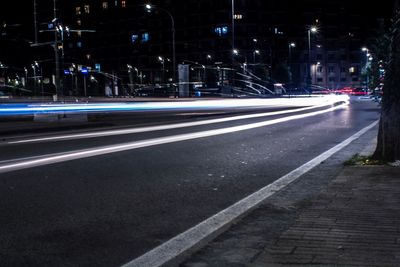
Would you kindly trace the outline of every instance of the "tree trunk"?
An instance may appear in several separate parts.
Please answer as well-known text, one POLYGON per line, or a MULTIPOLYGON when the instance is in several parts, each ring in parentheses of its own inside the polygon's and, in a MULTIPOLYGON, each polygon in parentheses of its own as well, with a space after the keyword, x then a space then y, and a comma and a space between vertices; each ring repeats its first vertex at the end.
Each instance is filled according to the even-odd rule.
POLYGON ((390 53, 389 60, 386 71, 385 82, 383 90, 382 109, 379 127, 378 142, 376 150, 373 156, 373 158, 392 162, 400 159, 400 17, 398 13, 395 19, 390 33, 391 37, 391 42, 389 52, 390 53))

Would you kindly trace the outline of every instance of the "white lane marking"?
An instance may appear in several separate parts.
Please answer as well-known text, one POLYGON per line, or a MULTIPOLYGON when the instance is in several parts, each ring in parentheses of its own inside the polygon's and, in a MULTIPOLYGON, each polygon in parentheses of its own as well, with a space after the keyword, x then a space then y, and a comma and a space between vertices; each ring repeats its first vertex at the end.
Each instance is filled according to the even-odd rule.
POLYGON ((298 168, 294 170, 270 184, 250 195, 186 231, 173 238, 143 255, 123 265, 122 267, 157 267, 171 262, 178 256, 188 252, 197 245, 203 241, 208 240, 231 224, 236 220, 255 208, 262 202, 294 181, 342 149, 377 125, 379 121, 375 122, 361 130, 341 143, 321 154, 298 168))
POLYGON ((48 141, 53 141, 68 140, 90 138, 109 136, 130 134, 135 133, 139 133, 172 129, 189 127, 212 124, 254 118, 271 116, 278 115, 287 114, 304 111, 321 107, 329 105, 325 102, 324 104, 308 107, 282 111, 270 112, 255 114, 243 115, 224 118, 207 120, 199 121, 196 122, 178 123, 166 125, 153 126, 145 127, 103 131, 87 133, 77 134, 72 134, 57 136, 46 137, 38 138, 26 139, 15 141, 10 141, 6 144, 18 144, 39 142, 48 141))
POLYGON ((21 161, 20 162, 17 158, 15 163, 0 165, 0 173, 2 173, 29 168, 62 162, 78 159, 119 152, 157 145, 170 143, 194 139, 219 135, 241 131, 262 127, 279 123, 318 115, 345 107, 345 104, 340 105, 323 110, 276 119, 243 125, 217 129, 191 133, 163 137, 139 141, 130 142, 113 145, 81 150, 77 151, 67 152, 61 155, 43 155, 43 158, 21 161))

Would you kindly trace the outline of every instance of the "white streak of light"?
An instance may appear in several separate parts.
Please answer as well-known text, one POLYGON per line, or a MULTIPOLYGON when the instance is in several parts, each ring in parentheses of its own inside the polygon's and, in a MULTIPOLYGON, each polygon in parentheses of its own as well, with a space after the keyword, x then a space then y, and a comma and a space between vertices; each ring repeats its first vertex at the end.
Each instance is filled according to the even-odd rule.
POLYGON ((220 135, 230 133, 252 129, 303 118, 319 115, 345 107, 343 104, 327 109, 304 114, 295 115, 288 117, 254 123, 243 125, 224 128, 204 131, 157 138, 139 141, 125 143, 77 151, 67 152, 62 155, 44 155, 43 158, 16 162, 11 164, 0 165, 0 173, 2 173, 29 168, 51 164, 63 162, 90 157, 107 154, 125 151, 140 148, 188 140, 220 135))
POLYGON ((92 138, 108 136, 121 135, 146 132, 157 131, 180 128, 198 126, 232 121, 239 120, 255 118, 271 116, 286 114, 304 111, 321 107, 328 105, 324 103, 319 105, 297 109, 262 113, 236 116, 224 118, 215 119, 192 122, 183 123, 179 123, 164 125, 135 128, 116 130, 101 131, 88 133, 72 134, 57 136, 46 137, 26 139, 15 141, 10 141, 6 144, 17 144, 39 142, 48 141, 72 140, 77 139, 92 138))

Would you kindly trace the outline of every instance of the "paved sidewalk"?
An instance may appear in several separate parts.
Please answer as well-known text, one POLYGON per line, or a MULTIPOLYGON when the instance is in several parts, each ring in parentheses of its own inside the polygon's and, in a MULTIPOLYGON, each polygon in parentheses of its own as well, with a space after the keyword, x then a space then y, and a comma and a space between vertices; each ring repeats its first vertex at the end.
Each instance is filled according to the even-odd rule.
POLYGON ((255 258, 251 266, 291 266, 295 265, 332 266, 400 266, 400 169, 395 167, 377 166, 362 167, 347 167, 333 182, 330 186, 314 199, 310 203, 301 213, 292 226, 281 234, 272 245, 255 258))
MULTIPOLYGON (((371 266, 400 266, 400 168, 387 166, 346 166, 338 173, 333 180, 312 196, 302 200, 283 201, 278 198, 263 205, 208 245, 185 262, 180 265, 186 267, 203 267, 208 266, 229 267, 249 266, 254 267, 275 266, 358 266, 362 267, 371 266)), ((283 193, 287 199, 290 191, 283 193)), ((291 191, 295 195, 298 188, 291 191)), ((309 191, 316 190, 310 186, 309 191)))

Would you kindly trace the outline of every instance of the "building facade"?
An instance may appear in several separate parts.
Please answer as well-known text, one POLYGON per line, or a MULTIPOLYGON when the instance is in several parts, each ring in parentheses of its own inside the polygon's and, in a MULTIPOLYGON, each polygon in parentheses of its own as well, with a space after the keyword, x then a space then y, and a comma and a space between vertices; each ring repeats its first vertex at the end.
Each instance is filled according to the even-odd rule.
MULTIPOLYGON (((365 25, 374 21, 363 21, 361 1, 326 0, 322 2, 313 0, 296 1, 282 0, 226 0, 222 1, 204 0, 189 0, 185 1, 171 0, 153 0, 151 10, 146 9, 147 2, 136 0, 72 0, 70 1, 57 1, 57 19, 53 24, 51 10, 46 6, 46 15, 43 19, 44 6, 40 6, 43 10, 39 10, 39 38, 44 42, 54 40, 54 34, 49 27, 62 27, 58 32, 60 70, 66 94, 105 94, 104 88, 108 85, 118 84, 120 89, 142 84, 165 84, 178 80, 174 75, 178 64, 190 64, 191 81, 200 83, 204 86, 213 87, 229 84, 244 86, 242 82, 256 79, 269 89, 276 83, 282 83, 291 88, 307 88, 310 82, 314 88, 328 88, 335 89, 348 86, 357 87, 362 86, 365 79, 362 74, 366 64, 366 55, 361 49, 368 34, 365 30, 365 25), (309 34, 312 26, 317 26, 317 32, 309 34), (81 86, 85 82, 87 89, 81 86)), ((50 47, 47 55, 36 61, 43 62, 44 71, 54 69, 54 62, 50 62, 53 54, 50 47)))

